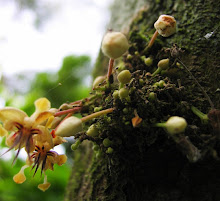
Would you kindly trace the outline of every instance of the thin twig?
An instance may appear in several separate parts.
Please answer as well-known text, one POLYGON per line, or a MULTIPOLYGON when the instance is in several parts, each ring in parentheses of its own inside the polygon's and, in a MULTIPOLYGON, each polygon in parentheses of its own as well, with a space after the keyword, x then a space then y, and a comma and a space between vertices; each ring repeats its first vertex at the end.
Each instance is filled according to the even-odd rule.
POLYGON ((204 96, 205 96, 209 103, 212 109, 215 109, 214 105, 210 98, 206 92, 203 88, 199 83, 196 78, 195 78, 191 72, 187 67, 180 59, 180 58, 177 57, 178 62, 184 67, 193 79, 197 85, 198 85, 202 92, 204 96))

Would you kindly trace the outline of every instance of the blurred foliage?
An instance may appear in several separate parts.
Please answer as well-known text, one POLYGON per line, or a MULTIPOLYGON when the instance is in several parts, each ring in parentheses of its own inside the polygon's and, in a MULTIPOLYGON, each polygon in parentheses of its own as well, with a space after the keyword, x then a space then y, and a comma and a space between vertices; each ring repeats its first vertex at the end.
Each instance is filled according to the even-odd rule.
MULTIPOLYGON (((91 67, 89 56, 77 56, 71 55, 64 58, 61 68, 58 72, 45 72, 37 73, 34 77, 34 74, 29 72, 25 74, 8 78, 3 77, 0 81, 0 98, 4 98, 7 106, 18 106, 29 115, 33 113, 34 109, 34 101, 41 97, 47 97, 51 102, 52 107, 58 107, 65 102, 70 101, 79 100, 89 95, 90 88, 84 84, 89 79, 91 67)), ((47 172, 48 180, 51 184, 51 186, 46 192, 42 192, 37 188, 38 184, 43 183, 43 176, 41 179, 39 171, 33 179, 33 172, 30 167, 25 170, 25 172, 27 179, 23 184, 17 184, 13 182, 13 176, 19 172, 20 168, 24 165, 24 160, 18 159, 16 163, 12 168, 12 159, 6 161, 0 158, 0 201, 35 201, 39 200, 48 201, 62 201, 64 198, 65 189, 67 184, 71 169, 68 163, 61 166, 55 165, 54 168, 54 172, 49 170, 47 172)), ((1 149, 5 148, 4 137, 0 144, 1 149)))
POLYGON ((76 56, 72 55, 64 58, 62 66, 57 73, 48 73, 46 72, 38 73, 34 79, 31 84, 30 89, 25 98, 25 105, 21 108, 29 114, 32 114, 34 110, 33 104, 35 100, 41 97, 46 97, 52 102, 52 106, 57 108, 62 104, 66 102, 70 102, 81 99, 88 96, 90 88, 85 85, 85 79, 89 79, 90 65, 90 58, 87 56, 76 56))
POLYGON ((47 171, 48 179, 52 186, 45 192, 40 191, 37 187, 39 183, 43 183, 43 175, 41 179, 40 172, 38 172, 33 179, 33 172, 30 167, 25 170, 25 173, 28 179, 22 184, 17 184, 12 180, 13 176, 19 172, 20 168, 24 165, 24 161, 20 160, 17 160, 16 165, 12 167, 12 161, 2 161, 1 159, 0 164, 0 201, 37 201, 41 200, 46 201, 62 201, 64 198, 64 194, 68 179, 70 175, 70 169, 67 165, 59 166, 55 166, 54 171, 47 171))

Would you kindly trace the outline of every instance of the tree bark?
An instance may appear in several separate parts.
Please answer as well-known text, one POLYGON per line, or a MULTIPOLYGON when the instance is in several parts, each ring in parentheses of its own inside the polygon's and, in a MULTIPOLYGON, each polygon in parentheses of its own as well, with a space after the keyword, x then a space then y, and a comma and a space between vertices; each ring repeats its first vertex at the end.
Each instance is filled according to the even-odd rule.
MULTIPOLYGON (((71 178, 67 190, 65 201, 97 200, 110 201, 117 200, 122 201, 126 200, 130 201, 174 201, 178 200, 185 201, 220 201, 220 164, 219 160, 220 148, 219 138, 220 116, 219 110, 220 106, 220 70, 219 35, 220 23, 219 16, 220 0, 210 0, 186 1, 180 0, 155 0, 116 0, 112 8, 112 17, 109 27, 116 31, 123 31, 129 39, 130 47, 127 54, 115 64, 121 68, 130 69, 133 80, 126 86, 129 90, 130 102, 114 100, 112 94, 117 88, 117 84, 113 84, 111 88, 104 92, 100 98, 88 109, 89 113, 96 107, 100 106, 104 108, 115 107, 115 111, 107 117, 103 117, 95 120, 102 132, 96 141, 100 148, 99 152, 92 150, 92 142, 84 141, 78 150, 74 152, 74 164, 71 178), (168 38, 158 37, 154 45, 147 53, 143 52, 155 30, 153 26, 160 14, 167 14, 176 17, 178 29, 177 33, 168 38), (155 123, 166 121, 171 116, 182 116, 187 120, 188 126, 184 133, 174 137, 170 135, 163 129, 154 127, 155 123), (148 74, 155 71, 158 61, 164 58, 170 58, 171 66, 170 70, 153 78, 148 74), (202 122, 191 110, 192 105, 205 113, 210 113, 208 123, 202 122), (184 66, 187 66, 215 105, 213 109, 199 87, 188 73, 184 66), (139 127, 134 128, 131 123, 135 110, 143 120, 139 127), (113 154, 106 154, 106 147, 102 145, 105 138, 109 138, 112 142, 113 154), (153 57, 153 65, 147 68, 142 57, 153 57), (154 92, 157 96, 156 100, 150 101, 149 92, 154 92), (160 81, 164 80, 165 86, 155 88, 155 83, 160 81), (183 65, 176 64, 176 58, 183 65), (176 43, 180 49, 173 48, 176 43), (194 160, 196 156, 199 160, 194 160)), ((94 72, 94 77, 107 71, 108 59, 100 52, 94 72)), ((117 73, 113 73, 115 78, 117 73)))

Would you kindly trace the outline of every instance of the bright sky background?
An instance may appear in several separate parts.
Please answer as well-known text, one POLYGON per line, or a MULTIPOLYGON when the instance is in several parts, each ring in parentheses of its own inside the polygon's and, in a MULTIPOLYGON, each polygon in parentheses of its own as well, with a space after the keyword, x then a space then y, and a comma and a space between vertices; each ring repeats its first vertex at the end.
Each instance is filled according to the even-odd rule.
POLYGON ((98 53, 103 35, 106 30, 106 26, 110 16, 109 6, 112 0, 48 0, 43 1, 54 4, 59 8, 55 14, 49 20, 44 23, 42 28, 38 31, 33 25, 33 14, 29 11, 25 11, 18 15, 16 15, 16 8, 14 4, 9 1, 9 3, 0 4, 0 72, 6 75, 9 75, 13 73, 32 69, 37 71, 56 70, 61 66, 62 60, 64 57, 70 54, 75 54, 77 55, 86 54, 92 57, 92 61, 94 62, 98 53))

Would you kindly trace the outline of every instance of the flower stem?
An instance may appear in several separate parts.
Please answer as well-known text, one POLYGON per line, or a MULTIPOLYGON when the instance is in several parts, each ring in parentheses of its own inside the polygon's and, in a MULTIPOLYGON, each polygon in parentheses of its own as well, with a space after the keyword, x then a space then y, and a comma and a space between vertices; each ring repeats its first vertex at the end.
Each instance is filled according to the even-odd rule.
POLYGON ((108 70, 107 77, 108 81, 110 76, 111 76, 113 68, 114 60, 115 59, 110 58, 109 63, 108 70))
POLYGON ((159 34, 157 30, 156 30, 153 35, 148 45, 143 51, 143 53, 145 53, 151 48, 154 43, 154 42, 158 35, 159 34))
POLYGON ((74 107, 76 108, 69 109, 62 111, 60 111, 54 114, 55 117, 58 116, 64 115, 65 114, 78 112, 81 108, 82 107, 74 107))
POLYGON ((89 115, 82 118, 81 119, 82 122, 84 122, 88 121, 92 119, 100 116, 103 115, 113 112, 114 109, 112 108, 108 108, 110 109, 103 110, 89 115))
POLYGON ((158 127, 165 128, 166 127, 166 123, 157 123, 153 125, 155 126, 153 127, 158 127))
POLYGON ((200 118, 203 123, 207 123, 208 119, 209 121, 208 115, 201 112, 200 110, 193 106, 191 106, 191 108, 192 112, 200 118))
POLYGON ((157 30, 156 30, 153 35, 147 47, 148 49, 151 48, 154 42, 158 35, 159 34, 157 30))
POLYGON ((154 76, 158 74, 162 71, 162 69, 158 67, 156 71, 151 75, 154 76))

